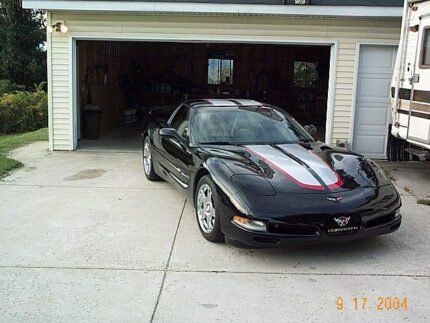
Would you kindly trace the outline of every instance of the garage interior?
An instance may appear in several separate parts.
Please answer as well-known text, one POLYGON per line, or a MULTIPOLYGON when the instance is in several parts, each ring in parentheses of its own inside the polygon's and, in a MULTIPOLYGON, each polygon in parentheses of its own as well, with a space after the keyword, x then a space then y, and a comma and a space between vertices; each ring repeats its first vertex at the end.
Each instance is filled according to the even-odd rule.
POLYGON ((303 124, 314 124, 319 131, 314 137, 324 141, 325 133, 330 57, 330 46, 274 45, 262 44, 216 43, 138 42, 124 41, 87 41, 77 41, 78 129, 78 149, 140 149, 140 134, 145 128, 151 118, 166 119, 173 109, 186 99, 211 98, 247 98, 272 104, 285 110, 303 124))

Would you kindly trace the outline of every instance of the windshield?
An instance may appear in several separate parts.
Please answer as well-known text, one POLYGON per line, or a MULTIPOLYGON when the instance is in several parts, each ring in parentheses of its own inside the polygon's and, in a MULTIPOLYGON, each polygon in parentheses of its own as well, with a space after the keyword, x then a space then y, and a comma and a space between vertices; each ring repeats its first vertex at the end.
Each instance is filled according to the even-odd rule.
POLYGON ((193 139, 197 144, 272 144, 308 142, 314 140, 293 118, 276 109, 269 107, 247 107, 215 107, 199 108, 193 109, 192 118, 192 127, 191 131, 193 139))

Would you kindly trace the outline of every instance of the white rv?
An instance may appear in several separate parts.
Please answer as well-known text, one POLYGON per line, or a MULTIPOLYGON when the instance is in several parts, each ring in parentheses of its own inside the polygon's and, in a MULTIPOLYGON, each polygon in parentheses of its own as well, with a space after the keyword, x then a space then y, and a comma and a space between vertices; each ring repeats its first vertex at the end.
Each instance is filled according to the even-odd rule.
POLYGON ((406 0, 405 4, 401 37, 392 84, 391 93, 392 121, 391 132, 394 137, 389 145, 388 158, 396 160, 402 159, 403 151, 406 147, 405 142, 409 146, 414 145, 415 149, 405 149, 410 152, 421 157, 429 157, 430 141, 430 0, 406 0))

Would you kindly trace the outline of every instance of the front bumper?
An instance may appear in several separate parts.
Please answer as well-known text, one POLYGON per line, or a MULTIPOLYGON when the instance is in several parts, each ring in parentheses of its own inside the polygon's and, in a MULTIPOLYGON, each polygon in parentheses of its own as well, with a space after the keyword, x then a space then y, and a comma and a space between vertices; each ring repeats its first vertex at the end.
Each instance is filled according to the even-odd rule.
POLYGON ((338 243, 362 239, 368 237, 386 234, 394 232, 398 230, 401 224, 401 215, 396 216, 396 210, 386 214, 376 216, 366 222, 362 221, 358 226, 358 229, 352 232, 330 233, 324 229, 323 223, 319 226, 307 225, 303 225, 301 230, 297 230, 298 225, 292 227, 289 233, 287 229, 284 233, 260 232, 256 232, 250 231, 233 224, 221 227, 226 237, 226 241, 232 245, 241 246, 246 246, 258 248, 273 248, 294 245, 334 243, 338 243), (298 232, 294 232, 295 228, 298 232))

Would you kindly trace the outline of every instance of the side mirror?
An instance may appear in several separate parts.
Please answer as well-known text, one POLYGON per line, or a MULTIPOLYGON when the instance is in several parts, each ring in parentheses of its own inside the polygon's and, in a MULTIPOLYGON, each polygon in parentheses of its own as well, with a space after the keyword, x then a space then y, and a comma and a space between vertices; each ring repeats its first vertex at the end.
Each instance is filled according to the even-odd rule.
POLYGON ((316 126, 312 125, 305 125, 304 128, 310 135, 313 135, 317 133, 318 131, 316 126))
POLYGON ((183 131, 183 136, 185 140, 185 141, 189 142, 189 131, 188 127, 185 127, 183 131))
POLYGON ((159 130, 159 134, 161 137, 170 138, 176 138, 176 140, 179 136, 177 132, 174 128, 162 128, 159 130))

